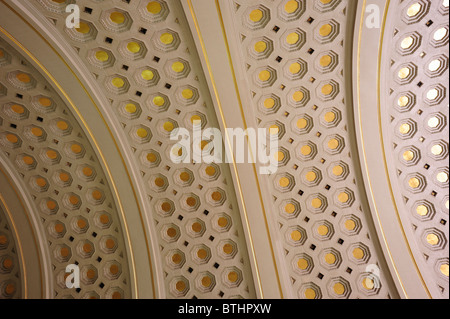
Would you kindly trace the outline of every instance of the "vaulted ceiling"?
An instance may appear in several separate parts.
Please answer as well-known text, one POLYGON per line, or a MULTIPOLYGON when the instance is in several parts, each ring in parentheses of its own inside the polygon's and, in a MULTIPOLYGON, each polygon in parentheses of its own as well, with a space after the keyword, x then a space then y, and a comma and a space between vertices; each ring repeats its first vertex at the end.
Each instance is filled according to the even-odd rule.
MULTIPOLYGON (((448 0, 279 0, 250 1, 228 0, 41 0, 35 1, 1 0, 0 11, 0 298, 448 298, 448 215, 449 211, 448 130, 449 49, 448 0), (265 175, 261 163, 249 160, 241 164, 234 155, 228 163, 183 161, 191 152, 182 148, 174 152, 171 134, 184 129, 193 134, 193 122, 200 120, 202 129, 220 128, 225 146, 234 143, 226 128, 263 129, 278 145, 274 153, 277 171, 265 175), (66 287, 66 266, 75 264, 80 268, 81 288, 66 287), (81 17, 79 27, 68 26, 68 5, 77 4, 81 17)), ((213 153, 213 140, 205 137, 194 141, 205 155, 213 153)), ((243 145, 254 147, 250 138, 243 145)))

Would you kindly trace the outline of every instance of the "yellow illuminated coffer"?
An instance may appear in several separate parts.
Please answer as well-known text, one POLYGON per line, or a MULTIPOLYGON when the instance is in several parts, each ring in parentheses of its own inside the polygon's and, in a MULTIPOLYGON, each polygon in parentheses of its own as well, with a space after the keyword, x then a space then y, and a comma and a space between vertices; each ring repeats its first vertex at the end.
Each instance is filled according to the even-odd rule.
POLYGON ((93 1, 46 0, 32 1, 1 0, 0 11, 0 299, 20 298, 205 299, 395 299, 448 298, 448 217, 449 203, 448 132, 449 49, 448 0, 369 1, 331 0, 210 0, 174 0, 110 1, 109 5, 93 1))

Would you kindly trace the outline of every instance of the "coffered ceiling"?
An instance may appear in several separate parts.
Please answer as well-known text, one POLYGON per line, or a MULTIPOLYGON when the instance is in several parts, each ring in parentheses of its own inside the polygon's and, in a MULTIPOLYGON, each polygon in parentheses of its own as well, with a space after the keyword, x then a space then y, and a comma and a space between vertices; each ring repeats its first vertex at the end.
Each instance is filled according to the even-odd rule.
MULTIPOLYGON (((250 0, 95 0, 3 0, 0 7, 0 298, 303 298, 307 299, 448 298, 448 1, 250 0), (272 154, 278 164, 275 173, 264 175, 260 162, 239 163, 234 155, 229 162, 194 162, 188 149, 175 148, 171 133, 193 134, 193 123, 201 120, 201 129, 221 129, 225 147, 233 144, 233 136, 225 128, 262 129, 279 144, 272 154), (80 268, 81 284, 79 288, 66 288, 66 266, 75 264, 80 268), (67 25, 67 5, 76 4, 81 14, 78 29, 67 25)), ((205 155, 215 153, 212 137, 190 141, 205 155)), ((254 141, 246 137, 242 145, 254 148, 254 141)))

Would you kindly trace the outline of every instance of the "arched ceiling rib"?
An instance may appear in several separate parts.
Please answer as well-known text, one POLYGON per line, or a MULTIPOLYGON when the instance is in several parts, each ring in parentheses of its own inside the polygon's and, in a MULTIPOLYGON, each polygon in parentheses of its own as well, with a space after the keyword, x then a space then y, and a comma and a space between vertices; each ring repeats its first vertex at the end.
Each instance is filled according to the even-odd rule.
POLYGON ((1 98, 1 123, 0 142, 7 157, 25 184, 37 210, 45 229, 52 262, 51 271, 54 277, 54 297, 60 298, 73 297, 113 297, 122 298, 131 297, 131 284, 125 242, 113 196, 98 160, 88 139, 69 109, 40 73, 18 52, 3 40, 0 40, 1 62, 1 85, 4 89, 1 98), (65 269, 68 264, 77 264, 80 268, 82 282, 87 286, 81 290, 66 290, 65 277, 65 269))

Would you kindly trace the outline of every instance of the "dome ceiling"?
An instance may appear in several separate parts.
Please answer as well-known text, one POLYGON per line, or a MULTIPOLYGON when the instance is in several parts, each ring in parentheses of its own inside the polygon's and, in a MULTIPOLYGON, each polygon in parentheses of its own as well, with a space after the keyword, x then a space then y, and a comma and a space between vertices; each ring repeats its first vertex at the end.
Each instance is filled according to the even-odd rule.
MULTIPOLYGON (((24 3, 12 0, 0 2, 0 166, 4 175, 0 189, 16 189, 19 196, 0 205, 0 298, 304 298, 308 299, 441 298, 448 296, 448 1, 381 1, 376 6, 363 1, 335 0, 232 1, 168 0, 95 1, 43 0, 24 3), (230 163, 194 162, 188 149, 175 149, 171 134, 182 130, 193 135, 193 123, 200 120, 202 129, 220 128, 225 146, 234 143, 226 128, 261 129, 279 143, 273 154, 278 165, 275 173, 264 175, 258 162, 237 163, 235 156, 230 163), (15 226, 20 218, 8 214, 8 207, 22 203, 36 238, 21 243, 15 226), (27 280, 28 257, 20 257, 28 250, 40 261, 42 283, 27 280), (67 265, 80 267, 81 288, 66 288, 67 265), (78 28, 68 27, 66 6, 78 5, 81 20, 78 28)), ((204 155, 214 153, 213 138, 195 140, 204 155)), ((253 146, 249 137, 242 144, 253 146)))

